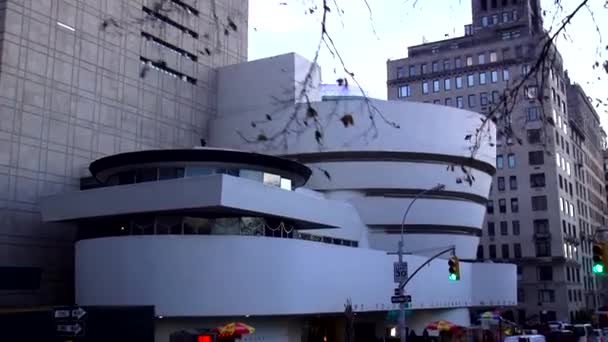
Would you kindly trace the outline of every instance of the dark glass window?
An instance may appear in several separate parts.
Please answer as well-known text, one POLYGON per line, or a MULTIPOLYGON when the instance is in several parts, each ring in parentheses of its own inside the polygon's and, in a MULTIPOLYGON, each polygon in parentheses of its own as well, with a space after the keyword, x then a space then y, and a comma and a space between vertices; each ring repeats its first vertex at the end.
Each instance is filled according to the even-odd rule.
POLYGON ((531 151, 527 154, 529 155, 529 164, 532 165, 540 165, 544 164, 544 151, 531 151))
POLYGON ((511 206, 511 212, 513 213, 517 213, 518 211, 518 199, 516 198, 511 198, 510 202, 511 206))
POLYGON ((506 213, 506 200, 504 199, 499 199, 498 204, 499 202, 499 212, 502 213, 506 213))
POLYGON ((530 187, 534 188, 541 187, 545 187, 545 174, 543 173, 537 173, 535 174, 531 174, 530 177, 530 187))
POLYGON ((513 247, 514 247, 514 257, 518 259, 522 257, 522 255, 521 244, 517 243, 515 243, 513 247))
POLYGON ((509 249, 509 245, 507 244, 502 244, 501 248, 502 250, 502 258, 507 259, 511 258, 510 257, 509 249))
POLYGON ((496 245, 491 244, 490 246, 489 244, 489 258, 494 259, 496 258, 496 245))
POLYGON ((162 167, 160 168, 159 169, 159 180, 173 179, 178 178, 183 178, 184 176, 184 168, 162 167))
POLYGON ((492 202, 491 200, 487 202, 487 212, 488 214, 492 214, 494 213, 494 209, 493 200, 492 202))
POLYGON ((495 236, 495 226, 494 222, 488 222, 488 236, 495 236))
POLYGON ((500 228, 501 236, 507 236, 508 234, 508 222, 506 221, 501 221, 500 224, 500 228))
POLYGON ((512 220, 512 225, 513 235, 515 236, 519 236, 520 234, 520 222, 518 220, 514 220, 513 222, 512 220))
POLYGON ((484 254, 483 251, 484 253, 483 247, 482 245, 478 245, 477 252, 477 258, 478 260, 482 260, 484 258, 484 254))
POLYGON ((505 178, 503 177, 498 177, 497 180, 497 189, 500 191, 504 191, 505 189, 505 178))
POLYGON ((510 189, 512 190, 516 190, 518 188, 517 181, 517 177, 515 176, 510 176, 509 179, 510 189))
POLYGON ((136 184, 137 183, 148 182, 157 180, 158 173, 158 169, 156 168, 143 168, 145 169, 140 169, 136 170, 135 175, 136 184))
POLYGON ((542 142, 541 141, 541 129, 531 129, 527 130, 527 137, 528 143, 534 144, 542 142))
POLYGON ((543 211, 547 210, 547 197, 545 196, 533 196, 531 197, 532 209, 534 211, 543 211))

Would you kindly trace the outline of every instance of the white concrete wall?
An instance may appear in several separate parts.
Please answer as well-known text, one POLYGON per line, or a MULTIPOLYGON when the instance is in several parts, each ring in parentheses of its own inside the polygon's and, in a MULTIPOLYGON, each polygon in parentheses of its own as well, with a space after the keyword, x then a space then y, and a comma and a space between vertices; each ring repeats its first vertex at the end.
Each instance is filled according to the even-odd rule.
MULTIPOLYGON (((243 316, 311 314, 343 312, 345 300, 351 297, 355 311, 381 311, 397 307, 389 302, 394 288, 392 269, 394 257, 382 251, 338 246, 299 240, 259 237, 231 236, 131 236, 78 241, 76 248, 76 302, 81 305, 155 305, 157 315, 170 316, 243 316)), ((515 265, 497 264, 490 268, 483 264, 461 264, 462 279, 457 282, 449 282, 446 260, 436 260, 423 270, 405 289, 413 298, 413 309, 454 308, 479 305, 488 298, 505 305, 514 305, 516 301, 515 289, 510 289, 511 279, 515 279, 515 265), (486 274, 475 274, 479 270, 486 274)), ((425 258, 408 255, 407 260, 412 272, 425 258)))

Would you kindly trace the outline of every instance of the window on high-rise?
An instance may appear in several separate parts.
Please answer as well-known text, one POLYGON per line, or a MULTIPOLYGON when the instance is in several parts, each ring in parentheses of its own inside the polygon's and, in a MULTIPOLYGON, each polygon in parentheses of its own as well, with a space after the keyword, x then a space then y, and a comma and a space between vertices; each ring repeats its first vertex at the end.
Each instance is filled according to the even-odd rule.
POLYGON ((541 303, 554 303, 555 301, 555 290, 549 289, 539 289, 538 292, 538 302, 541 303))
POLYGON ((527 108, 527 121, 536 121, 540 119, 539 107, 531 107, 527 108))
POLYGON ((475 78, 474 74, 469 74, 467 77, 467 86, 469 87, 473 87, 475 84, 475 78))
POLYGON ((445 103, 444 101, 445 106, 452 106, 452 98, 445 98, 445 103))
POLYGON ((504 165, 503 155, 497 155, 496 158, 496 168, 499 169, 503 169, 504 165))
POLYGON ((541 133, 542 135, 541 129, 528 129, 527 132, 527 137, 528 143, 533 144, 537 144, 541 142, 541 133))
POLYGON ((544 163, 544 151, 531 151, 528 153, 529 157, 529 165, 543 165, 544 163))
POLYGON ((457 108, 464 108, 464 106, 463 97, 461 96, 457 96, 456 99, 457 108))
POLYGON ((441 100, 439 99, 435 99, 434 101, 433 99, 433 104, 441 104, 441 100))
POLYGON ((444 59, 443 64, 443 69, 446 71, 451 70, 451 60, 449 59, 444 59))
POLYGON ((489 200, 486 205, 487 209, 487 213, 489 214, 493 214, 494 212, 494 204, 492 200, 489 200))
POLYGON ((446 78, 445 80, 444 78, 444 90, 447 91, 451 90, 451 80, 450 78, 446 78))
POLYGON ((486 78, 486 72, 484 71, 479 73, 479 84, 481 85, 485 85, 487 83, 486 78))
POLYGON ((441 71, 439 69, 439 61, 433 61, 432 64, 432 72, 437 72, 441 71))
POLYGON ((531 198, 531 202, 532 210, 535 211, 546 211, 547 209, 547 197, 543 195, 541 196, 532 196, 531 198))
POLYGON ((519 14, 517 10, 513 10, 512 13, 512 17, 513 21, 515 21, 519 20, 519 14))
POLYGON ((488 236, 495 236, 495 226, 494 222, 488 222, 488 236))
POLYGON ((503 81, 507 81, 510 80, 510 73, 508 68, 504 68, 503 71, 503 81))
POLYGON ((476 257, 479 260, 483 260, 484 256, 483 251, 483 247, 482 245, 478 245, 476 257))
POLYGON ((473 57, 471 56, 466 56, 466 66, 472 66, 473 64, 473 57))
POLYGON ((501 248, 502 252, 502 258, 507 259, 511 258, 510 257, 509 252, 509 245, 507 244, 502 244, 501 248))
POLYGON ((513 247, 514 247, 514 258, 518 259, 522 257, 522 253, 521 244, 517 243, 515 243, 513 247))
POLYGON ((499 22, 499 18, 498 14, 494 14, 493 16, 492 14, 492 25, 497 25, 499 22))
POLYGON ((497 0, 491 0, 491 8, 493 9, 497 8, 497 0))
POLYGON ((550 242, 548 241, 537 241, 535 244, 536 252, 536 256, 539 257, 544 257, 551 256, 551 249, 550 242))
POLYGON ((425 64, 421 64, 421 74, 426 74, 427 72, 427 65, 425 64))
POLYGON ((480 106, 487 106, 488 104, 488 93, 484 92, 483 92, 481 93, 480 94, 480 106))
POLYGON ((503 12, 502 15, 502 21, 505 23, 509 22, 511 18, 511 14, 508 12, 503 12))
POLYGON ((506 199, 499 199, 498 203, 499 209, 499 213, 506 213, 506 207, 507 209, 506 203, 506 199))
POLYGON ((485 53, 479 53, 478 56, 478 64, 485 64, 485 53))
POLYGON ((500 224, 500 230, 501 236, 507 236, 508 234, 508 222, 506 221, 501 221, 500 224))
POLYGON ((534 233, 537 234, 548 234, 549 232, 549 221, 546 219, 538 219, 533 221, 533 225, 534 233))
POLYGON ((461 89, 463 86, 463 81, 462 76, 457 76, 455 79, 456 85, 456 89, 461 89))
POLYGON ((409 76, 415 76, 416 74, 416 66, 414 65, 410 65, 409 68, 409 76))
POLYGON ((427 81, 426 81, 422 83, 422 93, 425 94, 429 94, 429 85, 427 81))
POLYGON ((504 191, 505 189, 505 178, 503 177, 497 177, 497 187, 498 191, 504 191))
POLYGON ((474 108, 476 105, 476 96, 475 94, 472 94, 468 95, 468 104, 469 108, 474 108))
POLYGON ((497 62, 497 55, 496 51, 490 51, 489 55, 490 57, 490 62, 493 63, 493 62, 497 62))
POLYGON ((545 187, 545 174, 543 173, 536 173, 534 174, 530 174, 530 187, 532 188, 545 187))
POLYGON ((519 236, 520 234, 520 222, 518 220, 514 220, 513 222, 512 220, 512 227, 513 235, 515 236, 519 236))
POLYGON ((491 72, 491 81, 492 83, 496 83, 498 80, 498 71, 494 70, 492 71, 491 72))
POLYGON ((499 104, 500 100, 500 93, 497 91, 492 91, 492 103, 495 104, 499 104))
POLYGON ((459 57, 455 57, 454 60, 454 65, 456 69, 460 68, 462 67, 461 58, 459 57))
POLYGON ((440 90, 440 81, 438 80, 434 80, 433 83, 433 92, 439 92, 440 90))
POLYGON ((488 17, 486 16, 482 16, 481 21, 481 26, 483 27, 487 27, 489 24, 488 17))
POLYGON ((511 198, 510 202, 511 206, 511 212, 516 213, 518 212, 518 199, 516 198, 511 198))
POLYGON ((513 175, 509 177, 509 182, 510 190, 516 190, 518 188, 517 181, 517 176, 513 175))
POLYGON ((489 246, 489 258, 492 259, 496 259, 496 245, 492 244, 490 245, 489 246))
POLYGON ((516 166, 516 161, 515 154, 511 153, 509 153, 507 157, 508 167, 511 168, 515 168, 516 166))
POLYGON ((411 89, 410 85, 404 85, 399 87, 399 97, 410 97, 411 95, 411 89))
POLYGON ((489 0, 481 0, 481 8, 483 11, 487 11, 488 7, 488 3, 486 2, 489 0))

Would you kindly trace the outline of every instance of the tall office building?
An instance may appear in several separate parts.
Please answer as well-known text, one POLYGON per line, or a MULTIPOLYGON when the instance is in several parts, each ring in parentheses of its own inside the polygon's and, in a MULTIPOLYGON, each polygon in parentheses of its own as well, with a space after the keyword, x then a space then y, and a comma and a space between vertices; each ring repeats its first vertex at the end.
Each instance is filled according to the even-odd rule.
POLYGON ((489 114, 501 100, 502 94, 524 80, 512 104, 510 120, 500 119, 496 138, 497 168, 487 207, 485 224, 477 254, 477 258, 518 263, 518 298, 517 319, 521 321, 539 319, 575 320, 584 316, 585 311, 594 307, 593 295, 596 289, 589 267, 590 252, 589 239, 604 217, 605 200, 589 205, 590 194, 598 195, 600 188, 588 189, 592 184, 580 181, 601 162, 601 155, 594 152, 599 123, 581 100, 569 106, 569 82, 563 71, 562 59, 557 50, 551 45, 544 71, 526 77, 534 68, 547 37, 543 30, 540 0, 473 0, 472 9, 473 24, 465 25, 465 36, 408 47, 408 57, 388 62, 388 98, 431 103, 468 109, 489 114), (571 110, 587 118, 585 127, 576 127, 571 110), (592 210, 598 215, 592 218, 580 213, 592 210), (583 166, 579 166, 580 158, 593 158, 583 166), (589 134, 594 134, 593 143, 586 140, 589 134))
POLYGON ((90 161, 109 154, 152 148, 193 147, 207 137, 207 121, 216 114, 216 67, 246 61, 248 1, 182 0, 38 0, 34 1, 2 0, 0 4, 1 25, 0 104, 0 284, 0 306, 35 305, 72 302, 73 298, 73 229, 71 225, 41 223, 38 205, 40 197, 79 188, 79 179, 87 174, 90 161))
POLYGON ((605 238, 605 233, 598 230, 606 227, 606 214, 607 210, 606 201, 606 184, 604 174, 604 149, 606 138, 606 134, 600 125, 600 119, 593 105, 580 85, 571 82, 566 72, 566 83, 569 121, 572 129, 571 144, 575 165, 573 171, 575 175, 574 190, 576 194, 576 203, 578 222, 580 229, 580 247, 582 254, 582 278, 585 295, 584 300, 588 308, 595 308, 606 303, 608 298, 604 292, 605 282, 601 279, 595 278, 592 271, 592 245, 594 237, 605 238))

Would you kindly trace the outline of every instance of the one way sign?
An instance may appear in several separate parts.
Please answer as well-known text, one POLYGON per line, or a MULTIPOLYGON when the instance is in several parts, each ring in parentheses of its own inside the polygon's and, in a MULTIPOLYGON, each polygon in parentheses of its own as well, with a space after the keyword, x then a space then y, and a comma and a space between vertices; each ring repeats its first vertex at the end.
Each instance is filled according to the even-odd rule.
POLYGON ((84 333, 84 323, 75 323, 71 324, 58 324, 57 327, 57 333, 61 336, 82 336, 84 333))

